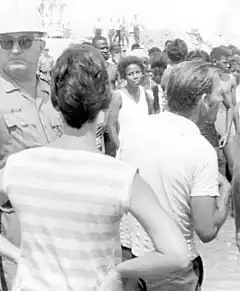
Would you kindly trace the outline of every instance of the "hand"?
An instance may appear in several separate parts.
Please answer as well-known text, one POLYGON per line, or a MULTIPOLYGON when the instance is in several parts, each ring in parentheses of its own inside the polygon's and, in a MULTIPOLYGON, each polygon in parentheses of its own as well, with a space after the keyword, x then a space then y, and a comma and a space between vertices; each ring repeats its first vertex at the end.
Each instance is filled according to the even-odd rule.
POLYGON ((232 189, 231 185, 226 178, 220 175, 220 172, 219 175, 219 192, 221 197, 224 196, 226 200, 227 201, 228 201, 232 193, 232 189))
POLYGON ((123 291, 124 289, 124 284, 120 274, 115 270, 111 270, 105 278, 104 282, 103 282, 98 290, 99 291, 123 291))
POLYGON ((229 135, 225 134, 220 138, 219 143, 219 148, 222 149, 225 147, 228 141, 228 136, 229 135))

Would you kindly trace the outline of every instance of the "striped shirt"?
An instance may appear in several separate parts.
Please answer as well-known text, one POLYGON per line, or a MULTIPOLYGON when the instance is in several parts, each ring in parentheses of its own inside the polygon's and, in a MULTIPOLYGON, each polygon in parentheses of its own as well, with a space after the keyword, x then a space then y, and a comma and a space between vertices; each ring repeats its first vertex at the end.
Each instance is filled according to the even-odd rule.
POLYGON ((13 290, 49 291, 74 290, 89 291, 97 290, 109 270, 121 261, 120 235, 119 231, 121 218, 128 210, 132 182, 136 172, 135 168, 111 157, 86 151, 72 151, 47 147, 41 147, 27 150, 10 156, 5 167, 3 182, 3 189, 10 199, 16 212, 21 220, 22 236, 21 257, 13 290))

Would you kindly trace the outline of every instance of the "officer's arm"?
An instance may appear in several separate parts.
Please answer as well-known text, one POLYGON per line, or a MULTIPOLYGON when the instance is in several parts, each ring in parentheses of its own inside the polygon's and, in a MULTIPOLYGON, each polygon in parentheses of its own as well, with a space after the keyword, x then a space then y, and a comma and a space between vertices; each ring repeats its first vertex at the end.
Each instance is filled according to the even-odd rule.
MULTIPOLYGON (((17 263, 19 261, 20 255, 20 249, 18 248, 7 239, 1 234, 0 235, 0 255, 6 257, 11 260, 17 263)), ((4 168, 0 169, 0 207, 8 201, 8 197, 6 193, 3 188, 3 180, 4 168)))
POLYGON ((0 208, 3 205, 9 200, 8 197, 5 192, 3 188, 3 180, 4 168, 1 168, 0 171, 0 208))
MULTIPOLYGON (((4 175, 4 169, 7 158, 5 154, 4 153, 4 142, 3 133, 0 137, 0 188, 0 207, 6 203, 9 199, 8 198, 7 192, 4 186, 4 179, 3 181, 4 175)), ((0 256, 6 257, 11 260, 17 263, 20 257, 20 249, 18 248, 7 239, 0 233, 0 256)), ((5 123, 1 123, 2 130, 5 123)), ((3 214, 1 213, 0 213, 1 216, 3 214)))

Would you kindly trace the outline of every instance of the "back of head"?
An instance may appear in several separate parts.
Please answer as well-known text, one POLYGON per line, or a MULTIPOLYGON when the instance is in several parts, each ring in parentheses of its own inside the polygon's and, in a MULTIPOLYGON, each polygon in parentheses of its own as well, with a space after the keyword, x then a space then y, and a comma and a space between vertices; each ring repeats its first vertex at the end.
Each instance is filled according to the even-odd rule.
POLYGON ((141 48, 137 49, 135 49, 129 53, 129 56, 135 56, 142 59, 148 59, 148 52, 141 48))
POLYGON ((231 44, 226 47, 231 51, 232 55, 238 54, 239 53, 239 49, 234 45, 231 44))
POLYGON ((188 116, 196 108, 203 94, 211 94, 213 89, 213 85, 214 79, 216 72, 212 65, 200 60, 193 60, 195 61, 184 62, 175 66, 172 70, 169 78, 166 91, 169 109, 173 112, 183 114, 181 115, 188 116))
POLYGON ((187 57, 187 61, 191 61, 197 59, 203 60, 204 61, 210 63, 210 57, 208 53, 203 50, 197 50, 199 49, 195 50, 189 52, 187 57))
POLYGON ((132 51, 136 49, 140 49, 141 46, 139 46, 141 45, 136 43, 132 45, 131 48, 132 51))
POLYGON ((176 39, 169 43, 166 49, 168 57, 172 63, 179 63, 185 60, 186 60, 186 58, 188 53, 188 49, 187 45, 183 40, 179 39, 176 39))
POLYGON ((118 44, 112 44, 110 47, 110 52, 113 53, 120 53, 121 51, 121 46, 118 44))
POLYGON ((157 47, 151 47, 153 48, 149 49, 149 56, 151 56, 153 54, 157 53, 161 53, 161 50, 157 47))
POLYGON ((230 49, 225 46, 217 46, 219 47, 214 47, 211 52, 210 55, 210 57, 211 61, 216 60, 218 61, 221 60, 221 57, 231 57, 232 55, 232 53, 230 49))
POLYGON ((101 36, 96 36, 98 37, 94 37, 92 40, 92 45, 95 47, 97 47, 96 43, 97 45, 97 42, 102 41, 108 43, 107 39, 105 37, 101 36))
POLYGON ((160 68, 164 68, 166 69, 168 64, 168 60, 164 53, 159 52, 161 53, 156 53, 150 58, 150 62, 151 68, 159 67, 160 68))
POLYGON ((96 118, 101 110, 107 109, 110 100, 109 87, 109 78, 105 62, 100 52, 93 47, 88 45, 84 45, 80 44, 66 49, 58 59, 52 72, 52 92, 51 96, 54 107, 60 111, 64 119, 69 126, 79 129, 87 122, 93 122, 96 118))
POLYGON ((93 46, 92 42, 85 41, 80 44, 85 45, 93 46))
POLYGON ((166 49, 167 47, 172 41, 173 40, 171 40, 166 40, 164 46, 166 49))

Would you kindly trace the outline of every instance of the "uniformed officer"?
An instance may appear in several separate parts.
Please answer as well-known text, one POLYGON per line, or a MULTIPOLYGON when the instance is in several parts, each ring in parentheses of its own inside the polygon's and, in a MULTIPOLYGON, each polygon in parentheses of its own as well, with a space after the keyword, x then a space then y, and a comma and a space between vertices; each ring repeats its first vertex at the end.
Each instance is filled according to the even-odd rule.
MULTIPOLYGON (((20 7, 11 9, 18 9, 18 18, 14 19, 9 13, 3 24, 0 15, 0 170, 4 167, 7 157, 13 153, 29 148, 43 145, 61 136, 62 132, 62 126, 60 117, 53 107, 49 97, 50 87, 48 82, 36 74, 39 58, 45 46, 44 31, 35 24, 39 18, 37 12, 31 11, 21 11, 20 7)), ((20 255, 19 247, 21 242, 20 229, 20 224, 9 202, 0 209, 1 226, 0 247, 1 260, 0 265, 1 282, 3 291, 10 290, 16 273, 16 268, 20 255)))
POLYGON ((51 78, 51 70, 53 69, 54 65, 54 59, 49 53, 49 48, 47 47, 45 47, 43 51, 43 53, 40 57, 38 66, 39 72, 39 73, 43 75, 44 79, 49 80, 50 82, 51 78))

